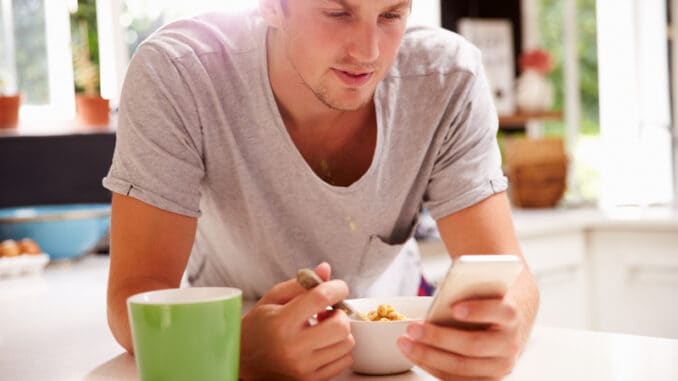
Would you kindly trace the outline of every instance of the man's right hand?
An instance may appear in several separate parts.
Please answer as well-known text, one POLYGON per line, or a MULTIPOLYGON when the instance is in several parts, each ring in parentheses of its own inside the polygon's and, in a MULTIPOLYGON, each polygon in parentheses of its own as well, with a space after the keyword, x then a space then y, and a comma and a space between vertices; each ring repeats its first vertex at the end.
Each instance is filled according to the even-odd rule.
MULTIPOLYGON (((337 376, 350 366, 352 362, 351 352, 354 345, 354 340, 351 334, 349 320, 343 311, 337 310, 325 316, 326 308, 348 297, 348 287, 342 280, 327 281, 311 290, 305 290, 292 279, 274 286, 242 319, 240 378, 244 380, 326 380, 337 376), (308 321, 317 314, 323 317, 317 324, 311 325, 308 321)), ((325 280, 329 279, 330 269, 328 264, 324 263, 316 267, 316 273, 325 280)))

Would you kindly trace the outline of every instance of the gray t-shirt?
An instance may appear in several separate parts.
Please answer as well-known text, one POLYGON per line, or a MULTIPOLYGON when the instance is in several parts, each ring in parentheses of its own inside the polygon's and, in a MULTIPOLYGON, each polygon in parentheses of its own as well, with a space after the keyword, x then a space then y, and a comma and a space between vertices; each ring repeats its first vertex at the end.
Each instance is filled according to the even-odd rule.
MULTIPOLYGON (((237 15, 211 14, 176 22, 161 29, 140 46, 129 66, 122 95, 116 147, 112 167, 102 184, 111 191, 128 195, 165 210, 199 218, 197 233, 186 275, 192 285, 224 285, 241 288, 245 298, 258 298, 267 292, 275 283, 295 277, 297 269, 327 261, 333 266, 333 278, 345 279, 354 297, 387 292, 373 290, 373 285, 394 260, 413 233, 422 205, 437 219, 460 210, 507 188, 496 139, 497 118, 478 50, 454 33, 440 29, 409 28, 394 64, 376 90, 377 142, 373 160, 367 172, 349 187, 332 186, 317 176, 301 156, 284 126, 268 80, 265 42, 267 26, 257 12, 237 15)), ((418 280, 418 268, 402 265, 388 281, 394 283, 390 293, 402 293, 397 283, 418 280)))

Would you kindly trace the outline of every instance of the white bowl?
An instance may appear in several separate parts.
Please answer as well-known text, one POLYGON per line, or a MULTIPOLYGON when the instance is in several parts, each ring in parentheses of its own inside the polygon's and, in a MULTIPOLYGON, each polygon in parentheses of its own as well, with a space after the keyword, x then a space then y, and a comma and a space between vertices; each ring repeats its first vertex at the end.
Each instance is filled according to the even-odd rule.
POLYGON ((423 321, 433 297, 414 297, 387 297, 352 299, 347 299, 346 303, 359 312, 364 313, 375 310, 381 304, 391 304, 396 311, 406 316, 407 320, 382 322, 378 321, 369 321, 351 320, 351 331, 355 340, 352 370, 357 373, 372 375, 384 375, 404 372, 409 370, 414 365, 400 352, 396 342, 398 338, 406 332, 407 325, 414 321, 423 321))

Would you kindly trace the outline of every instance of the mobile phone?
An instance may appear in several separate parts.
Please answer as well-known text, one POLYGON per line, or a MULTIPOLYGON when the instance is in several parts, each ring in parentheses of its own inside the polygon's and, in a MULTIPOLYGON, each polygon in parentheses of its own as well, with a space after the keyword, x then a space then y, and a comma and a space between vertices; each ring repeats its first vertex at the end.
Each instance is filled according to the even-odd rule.
POLYGON ((443 282, 438 288, 427 313, 426 320, 434 324, 472 330, 488 329, 489 324, 461 322, 452 318, 451 305, 462 300, 475 299, 502 298, 522 270, 523 263, 518 256, 507 254, 487 254, 485 255, 463 255, 454 259, 447 273, 443 282))

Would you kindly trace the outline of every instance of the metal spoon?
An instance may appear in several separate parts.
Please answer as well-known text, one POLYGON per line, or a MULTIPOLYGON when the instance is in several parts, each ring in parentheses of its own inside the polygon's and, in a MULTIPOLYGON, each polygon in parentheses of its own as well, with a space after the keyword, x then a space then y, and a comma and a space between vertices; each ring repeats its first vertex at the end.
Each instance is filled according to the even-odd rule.
MULTIPOLYGON (((306 268, 302 269, 298 270, 296 278, 299 284, 306 289, 311 289, 324 282, 313 270, 306 268)), ((334 309, 340 309, 344 311, 349 318, 357 320, 365 320, 362 315, 354 310, 349 306, 342 301, 341 301, 331 307, 334 309)))

